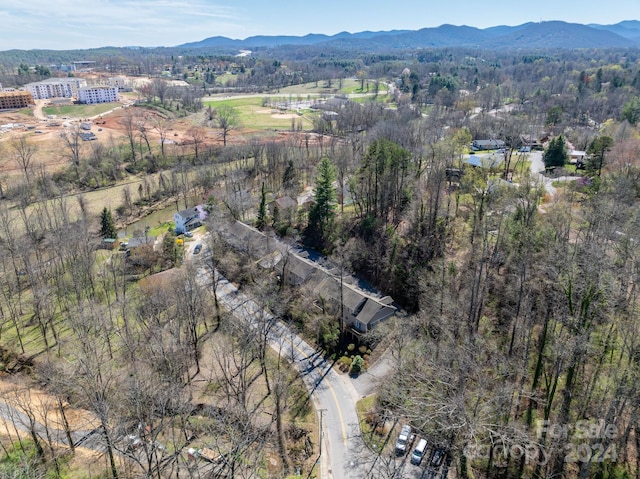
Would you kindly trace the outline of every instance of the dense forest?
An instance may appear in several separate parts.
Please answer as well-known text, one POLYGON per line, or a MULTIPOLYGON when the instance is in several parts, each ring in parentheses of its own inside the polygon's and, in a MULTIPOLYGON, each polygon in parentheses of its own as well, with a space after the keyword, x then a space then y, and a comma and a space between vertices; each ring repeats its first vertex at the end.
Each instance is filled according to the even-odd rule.
MULTIPOLYGON (((3 392, 3 400, 28 419, 28 435, 20 435, 5 416, 0 473, 10 477, 279 477, 313 473, 313 406, 299 377, 268 348, 270 320, 248 328, 217 302, 215 269, 339 364, 353 365, 355 347, 365 367, 382 355, 393 365, 364 421, 381 442, 390 439, 389 422, 410 423, 417 433, 448 452, 455 477, 589 478, 640 477, 640 342, 638 293, 640 218, 640 52, 636 49, 508 52, 462 49, 425 49, 374 55, 304 46, 263 50, 242 58, 197 51, 103 49, 81 53, 106 72, 155 77, 123 119, 123 138, 84 147, 73 131, 59 140, 66 164, 52 173, 32 162, 37 146, 28 139, 0 141, 0 155, 18 162, 20 176, 0 178, 0 340, 3 369, 15 386, 3 392), (282 280, 284 271, 260 267, 251 252, 229 246, 223 235, 237 219, 291 244, 308 246, 393 299, 400 313, 365 335, 355 334, 340 319, 341 312, 317 306, 309 295, 282 280), (324 83, 338 89, 347 78, 357 78, 364 100, 334 94, 313 117, 311 130, 293 127, 279 138, 244 135, 235 110, 208 106, 201 99, 218 91, 278 93, 282 88, 303 83, 324 83), (203 197, 209 212, 206 256, 198 268, 182 257, 170 230, 158 250, 148 249, 132 257, 98 248, 107 234, 153 205, 192 206, 203 197), (143 179, 137 192, 126 187, 101 219, 86 213, 83 195, 98 187, 116 186, 133 177, 143 179), (500 164, 472 166, 466 162, 473 139, 505 142, 500 164), (266 209, 267 198, 296 197, 311 185, 315 200, 292 216, 266 209), (91 447, 94 440, 103 446, 100 465, 73 476, 69 464, 76 448, 91 447), (170 123, 179 118, 194 118, 189 143, 165 149, 170 123), (181 453, 192 446, 226 457, 204 470, 181 453), (88 411, 92 418, 80 440, 64 415, 71 407, 88 411), (45 409, 32 400, 23 384, 36 384, 56 400, 45 409), (569 147, 586 152, 582 168, 569 164, 569 147), (529 165, 537 154, 547 167, 544 181, 529 165), (213 127, 224 134, 224 142, 208 143, 203 133, 213 127), (189 87, 169 87, 166 78, 186 80, 189 87), (216 79, 233 69, 233 80, 222 85, 216 79), (214 284, 197 280, 205 271, 214 284)), ((48 65, 77 59, 78 52, 0 52, 2 86, 17 86, 56 73, 48 65)), ((398 477, 395 460, 374 461, 369 477, 398 477)), ((388 458, 394 454, 383 447, 376 454, 388 458)))

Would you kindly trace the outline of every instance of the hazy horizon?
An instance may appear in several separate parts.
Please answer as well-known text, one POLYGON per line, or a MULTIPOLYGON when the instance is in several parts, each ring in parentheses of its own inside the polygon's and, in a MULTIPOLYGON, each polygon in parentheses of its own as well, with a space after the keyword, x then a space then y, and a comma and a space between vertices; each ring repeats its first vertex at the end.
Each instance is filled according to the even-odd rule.
POLYGON ((174 46, 216 36, 242 39, 257 35, 284 35, 301 36, 312 33, 331 35, 344 31, 353 33, 365 31, 414 30, 446 24, 463 25, 481 28, 503 25, 516 26, 524 23, 555 20, 584 24, 613 24, 633 18, 640 10, 640 0, 620 0, 614 5, 592 0, 584 0, 577 9, 574 3, 542 0, 528 8, 503 0, 487 0, 480 6, 470 0, 459 0, 454 7, 447 5, 428 5, 418 0, 407 0, 402 3, 402 9, 390 7, 389 2, 356 0, 351 2, 327 0, 315 8, 303 7, 288 0, 266 2, 258 0, 239 0, 231 4, 206 0, 98 0, 94 2, 27 0, 5 0, 0 8, 0 50, 23 49, 42 49, 65 50, 95 48, 109 46, 174 46))

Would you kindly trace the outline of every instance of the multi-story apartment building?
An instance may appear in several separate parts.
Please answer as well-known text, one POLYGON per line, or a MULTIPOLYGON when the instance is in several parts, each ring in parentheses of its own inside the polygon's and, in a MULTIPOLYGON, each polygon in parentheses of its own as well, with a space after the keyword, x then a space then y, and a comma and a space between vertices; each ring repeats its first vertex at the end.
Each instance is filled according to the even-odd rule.
POLYGON ((108 78, 108 85, 111 86, 117 87, 119 92, 127 92, 133 91, 132 85, 130 81, 125 77, 119 76, 121 77, 112 77, 108 78))
POLYGON ((80 88, 78 91, 78 101, 82 103, 92 104, 97 103, 114 102, 119 100, 118 88, 114 86, 98 86, 94 87, 90 87, 80 88))
POLYGON ((11 109, 24 108, 34 103, 32 95, 27 91, 0 91, 0 110, 11 109))
POLYGON ((53 78, 25 85, 25 89, 30 92, 34 99, 66 98, 76 97, 79 89, 87 85, 86 80, 81 78, 71 77, 73 78, 53 78))

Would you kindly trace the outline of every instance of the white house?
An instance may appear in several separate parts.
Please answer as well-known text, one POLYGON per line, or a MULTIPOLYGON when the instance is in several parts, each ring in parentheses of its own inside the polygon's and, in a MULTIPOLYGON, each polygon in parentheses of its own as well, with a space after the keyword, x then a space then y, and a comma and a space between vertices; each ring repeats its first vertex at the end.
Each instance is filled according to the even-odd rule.
POLYGON ((182 234, 200 226, 206 217, 207 213, 203 210, 201 205, 190 208, 174 213, 175 233, 178 234, 182 234))
POLYGON ((91 104, 99 103, 114 102, 119 100, 118 88, 114 86, 97 86, 95 87, 86 87, 78 89, 78 101, 82 103, 91 104))
POLYGON ((569 153, 569 163, 572 164, 584 163, 586 155, 586 151, 576 150, 571 150, 569 153))

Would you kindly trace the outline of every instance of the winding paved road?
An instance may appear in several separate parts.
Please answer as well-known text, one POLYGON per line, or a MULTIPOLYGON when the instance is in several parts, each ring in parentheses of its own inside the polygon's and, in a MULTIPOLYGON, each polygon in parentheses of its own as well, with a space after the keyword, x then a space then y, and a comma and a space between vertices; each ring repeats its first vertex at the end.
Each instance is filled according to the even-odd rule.
MULTIPOLYGON (((370 460, 360 436, 360 431, 355 405, 358 399, 357 392, 349 380, 337 373, 323 356, 269 313, 261 308, 257 303, 240 292, 236 287, 220 275, 217 281, 216 293, 220 302, 233 313, 236 318, 247 322, 255 327, 259 324, 267 324, 269 328, 268 337, 271 347, 292 363, 299 372, 312 396, 320 416, 323 439, 321 443, 321 478, 347 479, 365 478, 366 462, 370 460)), ((198 268, 198 278, 203 282, 211 282, 210 273, 204 268, 198 268)))

